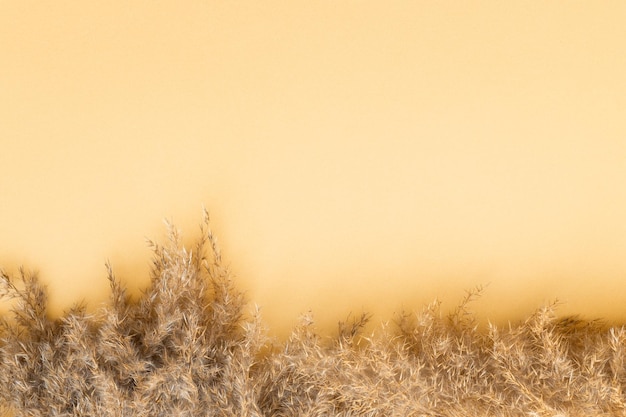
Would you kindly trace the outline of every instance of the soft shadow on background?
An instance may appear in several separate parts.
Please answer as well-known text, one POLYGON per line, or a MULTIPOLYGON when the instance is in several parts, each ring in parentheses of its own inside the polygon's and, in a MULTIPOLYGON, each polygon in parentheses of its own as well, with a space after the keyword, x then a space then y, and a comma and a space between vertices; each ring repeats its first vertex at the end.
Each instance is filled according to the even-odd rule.
POLYGON ((29 2, 4 2, 0 7, 0 266, 13 271, 20 265, 37 270, 49 287, 54 314, 82 299, 94 304, 105 300, 108 291, 104 263, 109 258, 117 275, 135 291, 147 283, 150 257, 145 237, 158 241, 166 235, 161 219, 169 218, 190 238, 197 236, 202 204, 211 212, 214 228, 237 282, 258 305, 274 334, 284 335, 302 313, 312 309, 320 327, 330 332, 349 312, 373 311, 376 320, 390 319, 401 309, 417 310, 437 297, 452 309, 468 288, 490 283, 475 308, 479 317, 501 323, 521 317, 556 297, 565 303, 559 311, 623 321, 626 266, 626 117, 625 5, 621 4, 556 2, 507 4, 484 1, 428 3, 424 2, 194 2, 158 3, 110 1, 98 4, 70 1, 48 7, 29 2))

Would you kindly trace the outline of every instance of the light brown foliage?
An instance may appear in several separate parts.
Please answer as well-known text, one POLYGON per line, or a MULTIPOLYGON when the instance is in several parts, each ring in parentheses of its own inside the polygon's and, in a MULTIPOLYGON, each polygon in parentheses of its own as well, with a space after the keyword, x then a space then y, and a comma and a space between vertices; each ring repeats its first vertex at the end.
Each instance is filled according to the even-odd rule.
POLYGON ((502 329, 492 325, 481 333, 467 307, 480 290, 471 291, 454 313, 444 316, 435 302, 418 314, 402 314, 393 325, 385 325, 367 337, 361 333, 370 316, 365 315, 340 323, 336 337, 326 339, 315 331, 312 317, 305 314, 284 344, 266 341, 258 310, 246 316, 244 297, 232 284, 229 272, 224 266, 206 217, 201 240, 192 252, 182 247, 177 231, 171 227, 166 246, 152 244, 154 255, 151 283, 139 300, 132 300, 107 264, 111 291, 110 302, 96 314, 88 314, 83 306, 74 307, 57 320, 47 317, 46 292, 35 276, 21 270, 17 279, 4 272, 0 276, 0 296, 17 300, 11 315, 2 318, 0 332, 0 405, 20 416, 151 416, 285 416, 547 416, 626 415, 624 391, 626 387, 626 329, 577 319, 556 317, 554 305, 541 309, 517 325, 502 329))

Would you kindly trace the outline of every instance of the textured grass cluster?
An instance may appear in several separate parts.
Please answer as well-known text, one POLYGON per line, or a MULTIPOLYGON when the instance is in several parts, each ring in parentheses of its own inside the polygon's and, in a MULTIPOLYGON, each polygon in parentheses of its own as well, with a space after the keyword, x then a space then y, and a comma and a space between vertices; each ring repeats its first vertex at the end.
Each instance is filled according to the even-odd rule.
POLYGON ((178 232, 172 227, 165 245, 153 244, 154 257, 150 285, 138 299, 132 299, 108 267, 111 290, 109 302, 95 313, 88 313, 84 306, 76 306, 57 319, 48 317, 45 289, 32 274, 21 271, 17 276, 1 273, 0 290, 4 299, 14 299, 12 312, 2 319, 0 330, 0 403, 6 411, 19 416, 100 416, 105 417, 158 416, 285 416, 593 416, 626 415, 626 328, 556 316, 553 305, 539 310, 522 322, 503 328, 479 329, 467 306, 481 291, 471 291, 453 313, 443 314, 437 302, 427 306, 420 312, 403 314, 365 335, 363 329, 369 318, 366 314, 339 323, 337 334, 325 338, 316 331, 311 317, 305 314, 285 342, 269 341, 257 310, 249 310, 242 294, 233 284, 228 270, 223 264, 206 216, 201 238, 192 250, 182 247, 178 232))

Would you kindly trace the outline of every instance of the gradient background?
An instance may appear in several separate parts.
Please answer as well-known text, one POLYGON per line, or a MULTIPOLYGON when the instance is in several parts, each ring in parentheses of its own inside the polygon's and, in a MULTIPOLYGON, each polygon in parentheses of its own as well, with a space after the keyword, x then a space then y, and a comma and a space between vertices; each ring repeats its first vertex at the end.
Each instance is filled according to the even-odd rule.
POLYGON ((376 320, 389 319, 399 308, 416 309, 437 297, 452 308, 469 288, 491 283, 475 307, 479 317, 501 322, 518 318, 555 297, 565 302, 559 312, 625 319, 626 261, 626 10, 625 2, 375 1, 81 1, 45 2, 21 0, 0 2, 0 265, 13 273, 20 264, 36 270, 49 287, 54 314, 82 299, 98 304, 109 293, 104 262, 109 258, 118 276, 135 291, 148 283, 150 255, 145 237, 160 241, 165 235, 162 218, 170 218, 190 240, 196 238, 204 204, 209 210, 226 260, 251 301, 258 304, 275 335, 293 326, 299 314, 312 309, 321 329, 330 329, 349 312, 372 311, 376 320))

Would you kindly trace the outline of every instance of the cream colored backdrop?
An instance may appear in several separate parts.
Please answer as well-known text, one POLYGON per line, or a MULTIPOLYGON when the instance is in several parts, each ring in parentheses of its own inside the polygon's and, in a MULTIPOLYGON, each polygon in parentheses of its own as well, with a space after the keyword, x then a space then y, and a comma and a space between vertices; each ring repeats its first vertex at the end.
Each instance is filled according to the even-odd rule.
POLYGON ((469 287, 491 283, 476 308, 481 317, 501 321, 515 318, 556 297, 565 302, 561 312, 620 319, 625 317, 626 250, 626 7, 623 2, 371 1, 111 1, 101 2, 70 1, 58 2, 5 1, 0 4, 0 265, 13 272, 21 264, 37 270, 48 285, 54 312, 82 299, 96 303, 106 298, 105 259, 134 290, 147 283, 150 254, 144 237, 160 240, 164 235, 163 218, 170 218, 191 238, 196 237, 203 204, 209 209, 225 256, 250 300, 259 304, 274 333, 293 326, 298 314, 312 308, 322 328, 329 328, 350 312, 372 311, 380 321, 401 308, 416 309, 437 297, 452 307, 469 287))

